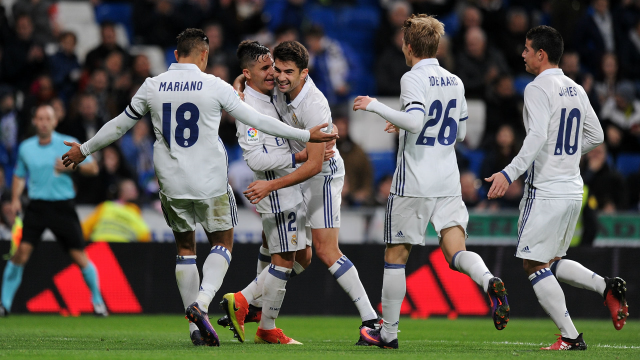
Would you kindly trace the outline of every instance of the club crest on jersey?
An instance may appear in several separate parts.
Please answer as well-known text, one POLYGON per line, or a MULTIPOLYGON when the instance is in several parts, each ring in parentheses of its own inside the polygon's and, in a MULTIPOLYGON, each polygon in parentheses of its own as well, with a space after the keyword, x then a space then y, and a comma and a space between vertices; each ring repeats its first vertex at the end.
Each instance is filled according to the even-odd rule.
POLYGON ((258 130, 254 128, 249 128, 247 132, 247 136, 246 139, 247 143, 255 143, 259 142, 258 130))
POLYGON ((293 245, 297 245, 298 241, 297 240, 297 234, 296 236, 295 234, 291 236, 291 242, 293 245))
POLYGON ((294 113, 292 113, 292 117, 294 122, 297 126, 298 123, 298 120, 296 114, 294 113))

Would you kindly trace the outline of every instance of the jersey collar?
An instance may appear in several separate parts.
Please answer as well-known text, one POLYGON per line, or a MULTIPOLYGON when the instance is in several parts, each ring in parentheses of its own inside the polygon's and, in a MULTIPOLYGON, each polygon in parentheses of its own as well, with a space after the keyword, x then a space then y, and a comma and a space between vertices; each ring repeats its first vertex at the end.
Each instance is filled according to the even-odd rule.
POLYGON ((169 70, 195 70, 200 71, 200 70, 197 66, 197 65, 189 63, 172 63, 169 68, 169 70))
MULTIPOLYGON (((287 102, 288 105, 294 108, 294 109, 298 107, 302 101, 313 85, 313 81, 311 80, 310 76, 307 75, 305 82, 302 89, 298 95, 293 101, 289 102, 287 102)), ((285 95, 285 100, 287 100, 287 98, 285 95)))
POLYGON ((553 68, 545 70, 536 77, 539 77, 549 75, 564 75, 562 69, 558 68, 553 68))
POLYGON ((271 97, 267 95, 263 94, 259 92, 247 85, 246 81, 245 83, 245 94, 249 95, 263 101, 267 103, 271 103, 271 97))
POLYGON ((439 66, 439 63, 437 59, 435 58, 426 58, 428 59, 423 59, 421 60, 413 66, 411 70, 414 70, 420 67, 428 65, 434 65, 439 66))

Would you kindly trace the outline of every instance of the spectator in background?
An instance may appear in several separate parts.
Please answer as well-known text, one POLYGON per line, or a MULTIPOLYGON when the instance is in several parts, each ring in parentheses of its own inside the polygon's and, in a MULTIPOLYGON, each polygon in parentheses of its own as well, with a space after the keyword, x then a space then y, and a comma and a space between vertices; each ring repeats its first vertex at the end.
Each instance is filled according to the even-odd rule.
POLYGON ((112 113, 117 113, 121 108, 117 110, 112 101, 109 90, 109 77, 107 71, 101 68, 102 69, 97 69, 91 74, 88 85, 85 90, 86 93, 91 94, 95 97, 97 106, 97 116, 100 121, 100 127, 106 121, 116 116, 115 114, 111 116, 112 113))
POLYGON ((238 72, 239 66, 235 53, 226 47, 224 41, 224 32, 222 26, 217 23, 210 23, 205 26, 203 30, 209 39, 209 58, 208 62, 209 66, 221 64, 227 67, 227 69, 233 69, 234 74, 238 72))
POLYGON ((28 120, 33 116, 33 112, 37 106, 48 104, 56 97, 51 76, 43 74, 38 77, 31 85, 24 101, 19 117, 20 121, 19 126, 19 138, 23 139, 34 134, 34 130, 30 121, 28 120))
POLYGON ((611 98, 615 98, 615 90, 619 77, 617 56, 612 53, 605 53, 602 58, 601 71, 594 86, 598 99, 599 104, 603 105, 611 98))
MULTIPOLYGON (((515 91, 512 78, 507 75, 502 75, 494 82, 490 92, 487 97, 486 108, 486 119, 483 146, 490 149, 494 143, 495 145, 496 134, 503 125, 508 125, 509 131, 517 137, 523 138, 525 134, 522 118, 523 100, 515 91)), ((511 140, 513 142, 515 138, 513 135, 511 140)), ((491 172, 489 176, 495 172, 491 172)), ((508 161, 505 166, 509 164, 508 161)))
POLYGON ((509 74, 509 69, 501 53, 492 48, 488 48, 487 39, 484 31, 477 27, 467 30, 465 37, 465 51, 459 55, 456 61, 456 65, 458 70, 458 75, 465 85, 465 94, 466 98, 484 98, 489 84, 502 74, 509 74))
POLYGON ((386 48, 393 47, 395 42, 395 38, 397 35, 397 31, 402 29, 405 20, 413 13, 411 4, 406 1, 400 0, 391 2, 386 11, 381 13, 382 18, 381 19, 379 28, 376 37, 376 47, 378 54, 381 54, 386 48))
MULTIPOLYGON (((117 43, 115 24, 111 22, 106 21, 101 24, 101 44, 89 52, 86 56, 84 66, 89 74, 93 73, 95 70, 104 66, 104 62, 110 53, 114 51, 121 53, 123 57, 123 62, 125 66, 129 66, 130 60, 128 52, 117 43)), ((158 30, 157 24, 153 29, 154 31, 158 30)))
POLYGON ((438 44, 438 48, 436 54, 436 58, 439 62, 440 66, 453 73, 455 72, 455 59, 451 47, 450 38, 445 35, 440 38, 440 40, 438 44))
POLYGON ((609 0, 593 0, 592 5, 579 23, 576 30, 574 44, 582 59, 584 64, 591 72, 596 73, 599 71, 599 66, 603 55, 608 52, 614 52, 616 49, 616 35, 614 31, 613 18, 609 10, 609 0))
MULTIPOLYGON (((487 178, 496 172, 498 172, 505 168, 518 153, 520 149, 518 145, 514 131, 511 125, 505 124, 500 126, 495 136, 494 146, 487 153, 482 163, 480 174, 481 178, 487 178)), ((488 193, 491 183, 483 182, 483 188, 485 193, 488 193)))
POLYGON ((132 78, 131 71, 125 67, 123 62, 124 58, 120 52, 114 51, 110 53, 105 61, 105 68, 108 78, 108 84, 107 116, 106 120, 118 115, 118 110, 126 107, 130 101, 129 91, 132 85, 132 78))
POLYGON ((589 201, 593 201, 592 196, 597 203, 596 209, 605 213, 613 213, 619 210, 627 209, 627 199, 626 184, 624 178, 615 170, 610 168, 607 162, 607 146, 602 144, 586 154, 581 169, 581 175, 585 184, 588 188, 589 197, 589 201))
POLYGON ((3 85, 0 89, 0 139, 2 147, 2 152, 7 155, 0 157, 3 166, 11 167, 15 164, 15 160, 18 142, 18 117, 15 105, 14 95, 11 89, 3 85))
POLYGON ((153 144, 155 139, 151 136, 149 123, 145 118, 136 123, 132 131, 127 132, 122 138, 119 145, 127 165, 138 174, 138 184, 141 189, 146 189, 148 181, 154 176, 153 157, 153 144))
POLYGON ((59 97, 63 100, 65 104, 68 104, 78 88, 78 81, 81 75, 81 66, 75 54, 75 48, 77 43, 77 39, 75 34, 71 32, 63 32, 59 38, 59 49, 57 53, 50 57, 49 61, 50 71, 55 89, 59 97))
POLYGON ((377 190, 374 198, 375 200, 373 205, 378 206, 386 206, 390 192, 393 180, 393 174, 387 174, 380 179, 378 183, 377 190))
POLYGON ((453 47, 459 52, 465 47, 465 37, 468 30, 474 28, 482 28, 483 19, 482 14, 478 8, 472 5, 463 7, 460 17, 460 21, 461 23, 457 33, 453 39, 453 47))
POLYGON ((124 179, 118 183, 118 197, 116 201, 106 201, 97 206, 94 210, 82 223, 82 229, 84 237, 92 241, 119 242, 147 242, 151 241, 151 233, 147 225, 142 217, 140 208, 135 204, 139 196, 135 182, 129 179, 124 179))
POLYGON ((369 158, 363 149, 349 138, 349 120, 347 116, 338 112, 333 112, 333 124, 337 127, 340 138, 336 141, 336 145, 339 152, 343 159, 345 167, 345 184, 346 194, 343 189, 343 198, 347 198, 349 205, 356 206, 362 205, 370 201, 373 191, 373 170, 369 158))
POLYGON ((299 41, 299 32, 296 28, 292 27, 288 27, 283 27, 277 28, 274 34, 274 42, 270 48, 272 52, 274 47, 282 42, 289 41, 299 41))
POLYGON ((311 27, 305 34, 306 43, 309 54, 309 75, 318 89, 324 94, 330 105, 334 105, 344 100, 349 91, 349 85, 347 82, 347 78, 349 71, 349 66, 342 47, 338 42, 326 36, 322 28, 316 25, 311 27))
POLYGON ((69 121, 65 121, 58 129, 59 132, 72 136, 79 140, 80 143, 84 143, 87 140, 95 135, 95 134, 103 124, 102 120, 98 115, 98 104, 96 98, 93 94, 85 93, 86 94, 81 94, 78 100, 78 112, 76 116, 69 121))
POLYGON ((216 21, 220 23, 226 31, 227 37, 225 45, 236 47, 239 42, 245 37, 256 33, 265 27, 265 21, 263 17, 264 0, 219 0, 219 4, 216 13, 216 21))
POLYGON ((14 16, 23 14, 29 16, 32 20, 34 28, 34 40, 41 44, 45 44, 54 41, 56 35, 55 28, 51 26, 50 12, 52 4, 52 1, 40 0, 18 0, 13 3, 12 12, 14 16))
POLYGON ((478 192, 481 186, 481 182, 475 175, 472 171, 465 171, 460 174, 461 191, 462 199, 467 208, 471 209, 480 208, 484 208, 483 199, 481 199, 478 192))
POLYGON ((636 81, 640 81, 640 62, 640 17, 638 17, 634 27, 630 29, 627 33, 622 35, 623 40, 619 51, 622 69, 623 69, 624 75, 636 81))
POLYGON ((138 87, 143 84, 147 77, 153 77, 151 70, 151 66, 149 60, 146 55, 142 54, 138 54, 140 55, 135 56, 133 62, 132 81, 132 85, 138 87))
POLYGON ((600 109, 600 102, 594 88, 594 78, 592 74, 587 72, 582 71, 579 54, 574 51, 563 52, 560 63, 560 67, 565 75, 583 87, 588 96, 590 102, 596 113, 599 113, 600 109))
POLYGON ((611 98, 603 105, 600 117, 606 137, 606 142, 615 158, 619 152, 627 151, 640 152, 640 101, 636 97, 635 85, 630 81, 623 80, 616 87, 616 93, 614 98, 611 98))
MULTIPOLYGON (((46 70, 46 58, 42 44, 38 43, 33 37, 34 30, 31 18, 27 15, 22 15, 17 15, 15 19, 15 34, 10 35, 2 52, 1 80, 13 86, 19 91, 26 92, 34 79, 46 70)), ((24 122, 29 122, 30 116, 24 122)))
POLYGON ((393 45, 386 48, 378 59, 376 66, 375 74, 377 85, 377 94, 380 96, 400 96, 400 81, 403 75, 411 69, 406 64, 404 54, 402 51, 403 39, 403 32, 400 28, 395 35, 393 45))
POLYGON ((524 63, 522 58, 522 54, 524 49, 524 40, 526 37, 526 32, 530 29, 528 15, 522 8, 511 8, 507 15, 507 24, 506 31, 503 31, 499 40, 499 47, 502 51, 509 67, 517 74, 526 74, 524 63))

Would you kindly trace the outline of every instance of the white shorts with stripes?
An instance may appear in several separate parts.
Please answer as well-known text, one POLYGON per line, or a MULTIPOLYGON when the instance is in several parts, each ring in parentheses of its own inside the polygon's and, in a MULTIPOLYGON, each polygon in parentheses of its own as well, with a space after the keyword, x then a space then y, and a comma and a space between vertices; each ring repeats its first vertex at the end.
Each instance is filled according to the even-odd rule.
POLYGON ((344 176, 335 177, 327 175, 325 176, 316 176, 309 179, 303 183, 303 197, 306 208, 307 224, 311 229, 332 228, 340 228, 340 217, 341 195, 344 182, 344 176))
POLYGON ((270 254, 278 253, 290 252, 304 249, 307 245, 305 226, 305 218, 299 214, 303 204, 299 204, 293 208, 277 213, 262 213, 261 216, 263 228, 267 241, 270 254))
POLYGON ((229 184, 227 188, 227 193, 210 199, 176 199, 170 198, 161 193, 159 194, 163 213, 166 223, 173 231, 182 232, 195 231, 197 222, 201 224, 205 231, 210 232, 208 233, 228 230, 237 225, 237 207, 231 186, 229 184))
POLYGON ((572 239, 580 213, 582 204, 581 200, 561 199, 536 199, 532 197, 524 197, 519 205, 520 213, 518 224, 518 242, 515 257, 545 263, 556 257, 561 257, 565 256, 572 239))
POLYGON ((426 198, 401 196, 390 194, 388 199, 384 227, 384 242, 391 244, 425 245, 425 239, 428 223, 432 223, 440 238, 440 230, 459 225, 466 231, 469 218, 468 212, 461 196, 441 197, 426 198))

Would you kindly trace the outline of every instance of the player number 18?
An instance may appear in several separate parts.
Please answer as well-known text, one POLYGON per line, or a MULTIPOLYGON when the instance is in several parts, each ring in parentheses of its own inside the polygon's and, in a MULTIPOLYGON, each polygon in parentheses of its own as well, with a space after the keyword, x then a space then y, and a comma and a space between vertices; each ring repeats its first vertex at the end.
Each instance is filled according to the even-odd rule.
MULTIPOLYGON (((198 140, 199 134, 199 128, 197 123, 199 119, 199 109, 194 103, 186 102, 177 107, 176 114, 176 125, 174 139, 179 146, 186 148, 191 147, 198 140), (187 130, 188 128, 188 137, 185 137, 187 130), (187 119, 186 113, 190 113, 187 119)), ((163 103, 162 124, 162 130, 163 136, 168 146, 171 147, 171 141, 170 137, 171 131, 172 103, 163 103)))

